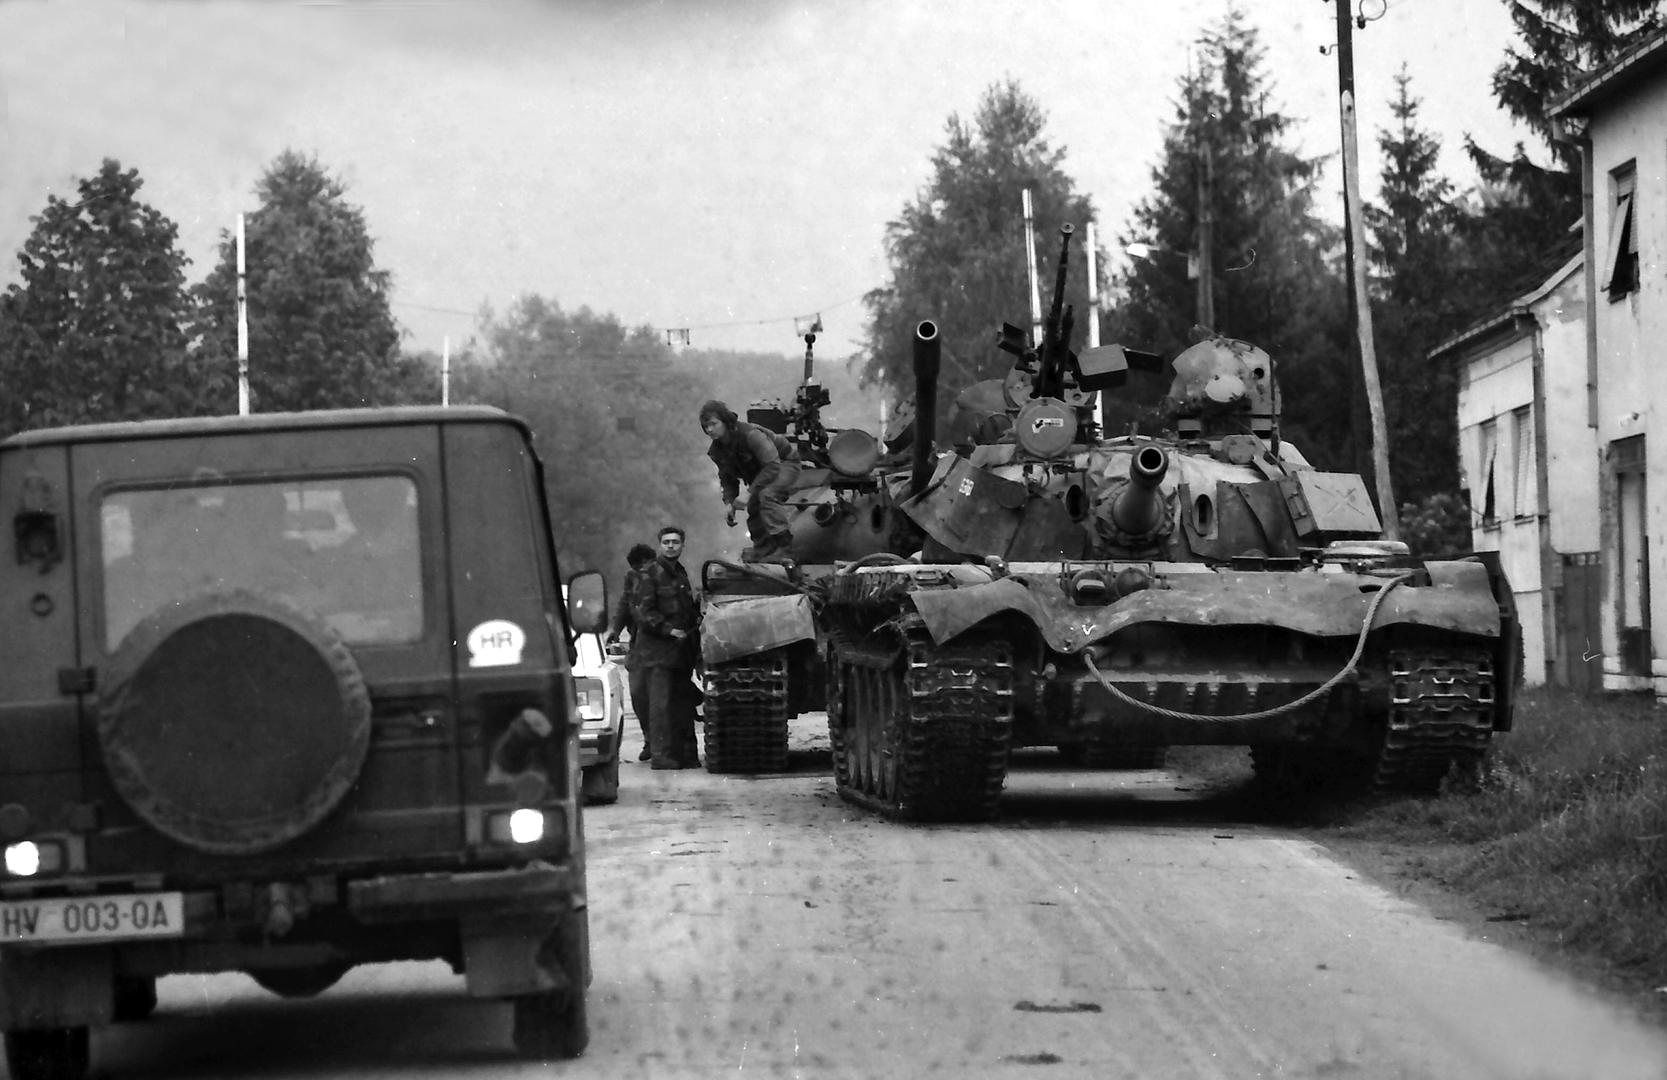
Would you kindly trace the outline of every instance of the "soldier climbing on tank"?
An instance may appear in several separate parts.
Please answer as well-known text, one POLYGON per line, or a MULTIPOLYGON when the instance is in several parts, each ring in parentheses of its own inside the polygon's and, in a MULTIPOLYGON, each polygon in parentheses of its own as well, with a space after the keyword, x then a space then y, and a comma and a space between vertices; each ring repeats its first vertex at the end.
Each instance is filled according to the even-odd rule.
POLYGON ((790 527, 792 512, 784 500, 800 470, 794 445, 782 435, 743 421, 722 401, 709 400, 700 408, 699 419, 703 431, 712 439, 708 454, 718 469, 723 500, 734 510, 745 509, 752 546, 743 553, 743 561, 763 561, 785 555, 791 543, 790 527), (749 487, 743 504, 740 489, 742 483, 749 487))

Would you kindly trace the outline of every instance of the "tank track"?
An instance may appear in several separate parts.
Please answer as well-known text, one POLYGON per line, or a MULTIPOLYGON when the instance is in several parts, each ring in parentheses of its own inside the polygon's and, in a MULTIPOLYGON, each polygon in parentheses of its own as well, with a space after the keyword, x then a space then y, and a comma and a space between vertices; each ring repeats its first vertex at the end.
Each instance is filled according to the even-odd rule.
POLYGON ((841 798, 898 821, 984 821, 995 817, 1007 769, 1014 713, 1010 646, 995 640, 961 640, 939 647, 920 629, 884 644, 874 639, 836 641, 830 659, 830 742, 834 755, 836 784, 841 798))
POLYGON ((785 650, 776 649, 723 664, 708 666, 705 675, 704 735, 705 767, 710 773, 757 773, 786 771, 787 765, 789 711, 789 664, 785 650))
POLYGON ((1429 650, 1395 650, 1389 655, 1390 701, 1387 729, 1374 771, 1373 786, 1380 791, 1435 792, 1451 769, 1473 770, 1489 746, 1493 725, 1495 678, 1492 656, 1482 650, 1429 650))
POLYGON ((1491 656, 1483 650, 1391 650, 1380 670, 1387 676, 1389 699, 1384 733, 1375 754, 1360 754, 1306 743, 1252 746, 1252 762, 1257 778, 1284 794, 1297 797, 1358 797, 1369 793, 1434 794, 1452 770, 1469 771, 1478 765, 1490 742, 1493 722, 1494 668, 1491 656))

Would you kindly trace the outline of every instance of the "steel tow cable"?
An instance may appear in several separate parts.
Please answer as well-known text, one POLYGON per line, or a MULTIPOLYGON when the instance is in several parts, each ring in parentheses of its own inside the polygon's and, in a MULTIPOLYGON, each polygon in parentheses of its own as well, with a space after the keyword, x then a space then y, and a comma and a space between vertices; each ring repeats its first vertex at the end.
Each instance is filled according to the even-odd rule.
POLYGON ((1372 599, 1368 609, 1352 655, 1342 669, 1320 686, 1293 701, 1271 708, 1254 712, 1228 715, 1212 715, 1189 713, 1170 709, 1139 700, 1117 688, 1095 664, 1086 646, 1081 653, 1088 668, 1112 696, 1125 703, 1158 715, 1181 720, 1219 722, 1236 722, 1264 719, 1293 711, 1323 696, 1353 673, 1364 651, 1368 635, 1380 607, 1390 592, 1414 575, 1407 573, 1388 580, 1372 599))

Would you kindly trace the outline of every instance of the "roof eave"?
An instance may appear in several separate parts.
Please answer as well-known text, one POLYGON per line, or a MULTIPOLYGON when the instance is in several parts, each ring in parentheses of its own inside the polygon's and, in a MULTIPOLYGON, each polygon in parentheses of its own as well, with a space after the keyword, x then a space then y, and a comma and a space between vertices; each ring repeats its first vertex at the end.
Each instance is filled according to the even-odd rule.
POLYGON ((1554 121, 1585 113, 1595 106, 1631 88, 1667 67, 1667 28, 1645 38, 1623 53, 1572 85, 1547 105, 1546 116, 1554 121))

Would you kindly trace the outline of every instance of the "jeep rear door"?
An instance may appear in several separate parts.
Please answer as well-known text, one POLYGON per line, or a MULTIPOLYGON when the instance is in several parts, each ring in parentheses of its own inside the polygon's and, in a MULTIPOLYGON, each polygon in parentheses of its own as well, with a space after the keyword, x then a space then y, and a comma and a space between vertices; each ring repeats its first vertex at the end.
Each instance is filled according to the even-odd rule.
MULTIPOLYGON (((275 861, 304 860, 314 868, 377 859, 417 863, 461 852, 466 830, 460 790, 460 719, 453 696, 453 617, 445 568, 448 529, 439 424, 410 424, 271 428, 129 442, 92 442, 73 446, 71 467, 79 518, 95 531, 77 550, 82 661, 95 672, 111 663, 129 628, 155 607, 159 577, 174 575, 180 589, 275 590, 344 637, 370 692, 373 721, 370 747, 359 776, 337 811, 314 830, 266 857, 275 861), (397 611, 349 595, 386 569, 412 597, 397 611), (271 567, 280 556, 304 568, 304 585, 290 589, 271 567), (385 514, 399 522, 393 542, 373 535, 385 514), (149 560, 124 579, 123 565, 140 556, 149 560)), ((165 839, 142 828, 102 852, 107 863, 154 867, 165 839)), ((82 726, 95 797, 113 808, 121 803, 96 766, 97 732, 91 708, 82 726)))

